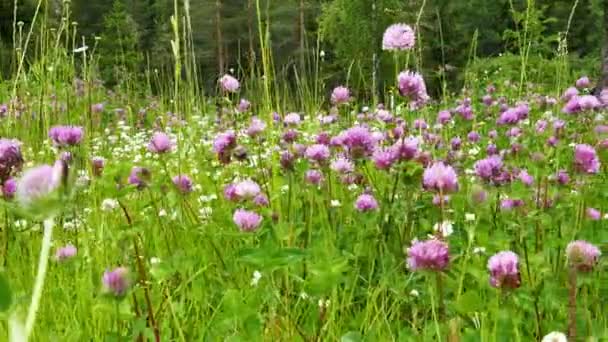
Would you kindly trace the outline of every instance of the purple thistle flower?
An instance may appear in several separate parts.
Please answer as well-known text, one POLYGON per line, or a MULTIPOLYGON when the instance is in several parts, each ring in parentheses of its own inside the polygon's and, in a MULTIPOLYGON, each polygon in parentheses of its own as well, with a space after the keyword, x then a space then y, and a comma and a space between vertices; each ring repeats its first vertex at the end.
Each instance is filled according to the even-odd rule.
POLYGON ((19 180, 17 184, 16 197, 22 206, 26 206, 46 196, 55 190, 60 186, 64 171, 65 166, 63 161, 57 161, 53 166, 47 165, 43 165, 27 170, 19 180))
POLYGON ((598 210, 594 208, 587 208, 586 211, 586 215, 588 219, 596 221, 601 219, 601 212, 598 210))
POLYGON ((68 260, 76 256, 77 252, 77 248, 71 244, 68 244, 56 250, 55 256, 55 260, 59 262, 67 261, 68 260))
POLYGON ((401 72, 398 76, 398 87, 401 95, 410 98, 413 102, 413 107, 416 108, 420 106, 425 104, 429 99, 429 98, 424 80, 420 74, 416 72, 404 71, 406 72, 401 72))
POLYGON ((13 140, 0 138, 0 184, 7 180, 13 173, 20 170, 23 164, 23 160, 20 148, 21 144, 18 140, 13 140))
POLYGON ((148 150, 153 153, 162 154, 169 152, 173 149, 173 144, 169 137, 163 132, 155 132, 152 137, 147 147, 148 150))
POLYGON ((14 198, 17 188, 17 183, 14 178, 8 178, 0 187, 1 188, 4 199, 9 200, 14 198))
POLYGON ((249 179, 242 181, 235 184, 235 194, 238 198, 243 199, 252 199, 260 193, 261 189, 259 185, 255 182, 249 179))
POLYGON ((503 166, 502 158, 496 155, 491 156, 486 158, 478 161, 474 165, 476 175, 485 181, 490 182, 502 172, 503 166))
POLYGON ((333 89, 331 96, 331 103, 335 105, 338 105, 348 103, 350 100, 350 93, 349 89, 343 86, 339 86, 333 89))
POLYGON ((523 183, 528 186, 530 186, 533 184, 534 180, 532 176, 525 170, 521 170, 518 175, 519 180, 523 183))
POLYGON ((601 164, 595 150, 592 146, 585 144, 578 144, 575 148, 575 168, 580 172, 591 174, 595 174, 599 172, 601 164))
POLYGON ((288 125, 289 126, 296 126, 300 124, 301 120, 300 115, 297 113, 290 113, 286 115, 283 120, 284 124, 288 125))
POLYGON ((102 175, 104 167, 105 167, 105 159, 101 157, 95 157, 91 158, 91 164, 93 176, 94 175, 98 177, 102 175))
POLYGON ((372 195, 368 194, 363 194, 359 195, 355 202, 355 208, 360 212, 365 212, 374 211, 378 209, 378 204, 376 200, 372 195))
POLYGON ((451 112, 448 110, 443 110, 439 112, 437 116, 437 123, 442 124, 447 124, 451 119, 451 112))
POLYGON ((569 175, 566 170, 559 170, 556 175, 557 182, 561 185, 565 185, 569 183, 570 179, 569 175))
POLYGON ((173 177, 172 182, 181 193, 186 194, 192 192, 193 188, 193 183, 190 178, 186 175, 181 174, 183 175, 178 175, 173 177))
POLYGON ((446 242, 434 239, 423 241, 416 241, 407 251, 408 256, 407 261, 408 268, 412 271, 424 270, 439 271, 446 269, 449 263, 449 249, 446 242))
POLYGON ((536 124, 536 132, 540 134, 541 133, 543 133, 546 129, 548 125, 548 122, 545 120, 538 120, 536 124))
POLYGON ((386 51, 399 51, 408 50, 412 49, 415 43, 415 34, 413 29, 409 25, 398 23, 390 26, 386 29, 383 35, 382 45, 382 49, 386 51))
POLYGON ((233 130, 229 130, 218 134, 214 140, 213 145, 213 151, 218 154, 223 154, 228 150, 234 148, 236 145, 236 136, 233 130))
POLYGON ((591 271, 598 261, 601 254, 599 248, 586 241, 581 240, 577 240, 569 243, 566 248, 566 254, 569 264, 574 267, 579 271, 583 272, 587 272, 591 271))
POLYGON ((371 155, 375 149, 376 144, 374 139, 372 135, 367 128, 360 126, 357 126, 350 128, 340 134, 342 138, 342 144, 347 148, 349 153, 352 158, 358 158, 371 155))
POLYGON ((354 171, 354 164, 349 160, 343 157, 339 157, 331 162, 330 167, 332 170, 340 174, 345 174, 350 173, 354 171))
POLYGON ((503 288, 514 289, 520 287, 521 283, 519 268, 519 259, 518 255, 510 251, 504 251, 496 254, 491 257, 488 262, 488 269, 490 273, 490 285, 496 288, 503 288))
POLYGON ((230 75, 226 74, 227 75, 222 76, 219 81, 221 87, 223 91, 230 93, 233 93, 238 91, 240 87, 240 83, 237 79, 230 75))
POLYGON ((564 93, 562 97, 565 101, 568 101, 579 94, 579 93, 578 89, 574 87, 569 87, 564 93))
POLYGON ((233 219, 234 223, 238 226, 241 231, 252 232, 256 230, 260 225, 262 221, 262 217, 255 212, 249 211, 242 209, 238 209, 234 212, 233 219))
POLYGON ((499 125, 503 125, 510 124, 510 125, 517 124, 520 120, 519 112, 518 111, 517 107, 513 108, 510 108, 503 112, 501 114, 497 120, 497 124, 499 125))
POLYGON ((462 141, 460 137, 453 137, 450 143, 451 144, 451 148, 453 151, 457 151, 460 150, 462 143, 462 141))
POLYGON ((264 131, 266 127, 266 126, 265 122, 261 120, 256 117, 253 117, 249 126, 246 132, 250 137, 254 137, 258 135, 264 131))
POLYGON ((290 143, 294 142, 297 138, 298 137, 298 133, 296 130, 290 129, 283 133, 282 138, 286 143, 290 143))
POLYGON ((287 150, 284 151, 280 153, 280 163, 281 167, 285 170, 292 170, 294 165, 295 159, 295 158, 294 154, 287 150))
POLYGON ((128 178, 128 183, 135 186, 139 189, 141 189, 145 187, 149 181, 150 179, 150 172, 147 168, 139 167, 138 168, 137 166, 132 168, 128 178))
POLYGON ((53 126, 49 131, 49 136, 55 145, 62 147, 68 146, 72 146, 76 145, 80 143, 84 135, 84 131, 82 127, 76 126, 53 126))
POLYGON ((458 190, 458 181, 456 173, 452 167, 441 162, 437 162, 424 170, 423 177, 423 186, 425 189, 435 191, 444 194, 454 192, 458 190))
POLYGON ((406 160, 410 160, 414 158, 418 154, 418 150, 419 140, 416 138, 411 137, 409 138, 401 139, 394 144, 391 148, 396 158, 401 161, 406 160))
POLYGON ((236 193, 236 188, 235 184, 229 183, 231 184, 227 184, 224 188, 223 193, 225 199, 230 201, 235 202, 239 200, 239 196, 236 193))
POLYGON ((487 94, 482 97, 482 103, 486 106, 491 106, 493 103, 494 102, 492 96, 488 94, 487 94))
POLYGON ((307 183, 315 185, 319 185, 323 182, 324 178, 322 173, 318 170, 312 169, 313 170, 308 170, 305 174, 305 179, 307 183))
POLYGON ((479 141, 480 137, 480 136, 477 132, 473 131, 472 131, 468 133, 467 138, 469 141, 475 143, 479 141))
POLYGON ((326 161, 330 156, 330 152, 329 148, 325 145, 319 144, 313 144, 315 145, 308 146, 306 149, 305 154, 308 159, 315 162, 322 163, 326 161))
POLYGON ((104 273, 102 278, 103 292, 112 295, 116 297, 123 297, 127 292, 129 288, 130 284, 128 277, 129 272, 126 267, 118 267, 110 271, 106 270, 104 273))
POLYGON ((591 84, 590 80, 587 76, 583 76, 576 81, 576 87, 580 89, 589 88, 590 84, 591 84))
POLYGON ((238 112, 243 113, 248 112, 251 107, 251 102, 246 99, 240 99, 237 109, 238 112))
POLYGON ((509 198, 501 200, 501 210, 506 211, 510 211, 513 209, 518 208, 524 205, 524 204, 523 200, 519 199, 510 199, 509 198))
POLYGON ((256 206, 261 207, 266 207, 269 205, 269 201, 268 197, 264 194, 262 193, 260 193, 254 197, 253 201, 256 206))
POLYGON ((384 170, 389 169, 393 165, 396 160, 395 154, 393 150, 389 149, 376 149, 372 155, 372 159, 377 169, 384 170))

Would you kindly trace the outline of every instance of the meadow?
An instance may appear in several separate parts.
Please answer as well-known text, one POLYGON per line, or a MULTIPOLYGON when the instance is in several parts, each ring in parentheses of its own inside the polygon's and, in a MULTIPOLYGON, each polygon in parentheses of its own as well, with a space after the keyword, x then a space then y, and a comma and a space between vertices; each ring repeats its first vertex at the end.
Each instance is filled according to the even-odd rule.
MULTIPOLYGON (((331 85, 321 102, 271 97, 269 79, 258 78, 256 90, 244 86, 250 76, 237 72, 216 76, 218 96, 203 96, 190 88, 179 72, 156 93, 131 86, 111 90, 96 79, 85 48, 70 53, 71 65, 50 49, 47 62, 16 73, 15 78, 0 83, 0 140, 1 228, 0 335, 13 341, 147 341, 567 341, 601 341, 608 337, 608 276, 604 257, 608 240, 608 90, 592 95, 592 80, 586 77, 564 81, 564 88, 544 89, 517 80, 494 82, 491 75, 474 75, 460 93, 434 98, 428 94, 424 76, 408 58, 416 37, 408 25, 389 26, 383 37, 383 50, 395 55, 395 76, 380 98, 358 99, 347 83, 331 85), (80 70, 73 65, 82 57, 80 70)), ((311 94, 302 90, 291 95, 305 97, 311 94)))

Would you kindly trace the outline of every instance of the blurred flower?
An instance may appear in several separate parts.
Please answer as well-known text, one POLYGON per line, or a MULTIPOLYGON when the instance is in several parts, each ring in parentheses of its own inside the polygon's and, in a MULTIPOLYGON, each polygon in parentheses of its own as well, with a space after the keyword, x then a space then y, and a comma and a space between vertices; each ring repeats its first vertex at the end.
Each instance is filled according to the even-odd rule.
POLYGON ((240 83, 237 79, 230 75, 226 74, 226 75, 222 76, 219 81, 221 87, 223 91, 231 93, 238 91, 240 87, 240 83))
POLYGON ((132 168, 128 178, 128 183, 132 185, 135 185, 138 189, 142 189, 146 186, 150 179, 150 172, 147 168, 139 167, 136 166, 132 168))
POLYGON ((288 113, 284 118, 283 120, 284 124, 288 125, 289 126, 296 126, 300 124, 301 120, 301 118, 299 114, 297 113, 288 113))
POLYGON ((566 248, 566 254, 569 264, 574 267, 579 271, 584 272, 588 272, 592 270, 595 265, 598 261, 601 255, 601 251, 597 247, 586 241, 581 240, 577 240, 569 243, 566 248))
POLYGON ((234 212, 233 219, 234 223, 239 227, 241 231, 250 232, 255 231, 259 226, 261 224, 262 218, 261 216, 254 212, 242 209, 238 209, 234 212))
POLYGON ((409 25, 398 23, 390 26, 386 29, 383 36, 382 45, 382 49, 386 51, 399 51, 408 50, 412 49, 415 43, 415 34, 413 29, 409 25))
POLYGON ((193 188, 193 183, 190 178, 186 175, 181 174, 183 175, 178 175, 173 177, 172 180, 173 183, 181 193, 186 194, 192 192, 193 188))
POLYGON ((21 144, 19 141, 15 140, 0 138, 0 184, 7 180, 13 173, 20 170, 23 164, 23 160, 21 152, 21 144))
POLYGON ((398 76, 398 87, 401 95, 410 98, 413 102, 412 107, 416 108, 420 106, 425 104, 429 99, 429 98, 424 80, 420 74, 416 72, 404 71, 406 72, 401 72, 398 76))
POLYGON ((416 241, 407 251, 408 256, 407 261, 408 268, 412 271, 423 270, 441 271, 447 268, 449 261, 449 250, 446 242, 435 239, 432 239, 424 241, 416 241))
POLYGON ((543 337, 541 342, 568 342, 567 337, 566 335, 560 332, 551 332, 543 337))
POLYGON ((161 154, 169 152, 173 149, 173 144, 170 139, 165 133, 161 132, 155 132, 152 137, 147 147, 150 152, 161 154))
POLYGON ((490 273, 490 283, 493 287, 500 288, 508 288, 512 289, 520 287, 521 282, 519 268, 519 260, 518 255, 510 251, 504 251, 496 254, 489 259, 488 264, 488 269, 490 273))
POLYGON ((9 200, 14 198, 17 188, 17 183, 15 179, 13 178, 9 178, 2 184, 0 188, 1 188, 4 199, 9 200))
POLYGON ((80 143, 84 135, 84 131, 82 127, 74 126, 53 126, 49 131, 49 136, 55 145, 60 147, 71 146, 76 145, 80 143))
POLYGON ((129 289, 130 283, 128 278, 129 272, 126 267, 118 267, 110 271, 106 270, 104 273, 102 278, 103 292, 107 294, 112 295, 116 297, 123 297, 129 289))
POLYGON ((338 105, 348 103, 350 100, 350 93, 349 89, 343 86, 339 86, 333 89, 331 96, 331 103, 335 105, 338 105))
POLYGON ((588 77, 587 76, 583 76, 576 81, 576 87, 580 89, 587 88, 589 87, 591 83, 588 77))
POLYGON ((330 152, 329 148, 325 145, 319 144, 315 144, 306 148, 306 153, 305 151, 306 156, 309 160, 314 161, 321 163, 327 160, 330 156, 330 152))
POLYGON ((602 216, 600 211, 594 208, 587 208, 586 211, 586 215, 588 219, 593 220, 600 220, 602 216))
POLYGON ((71 244, 68 244, 56 250, 55 256, 55 260, 59 262, 65 261, 72 258, 76 256, 77 252, 77 248, 71 244))
POLYGON ((601 164, 594 148, 589 145, 585 144, 579 144, 575 146, 575 168, 580 172, 591 174, 599 173, 600 166, 601 164))
POLYGON ((355 202, 355 208, 360 212, 367 212, 376 210, 378 208, 378 204, 376 200, 372 195, 368 194, 363 194, 359 195, 355 202))
POLYGON ((315 169, 311 170, 308 170, 305 175, 305 178, 306 182, 315 185, 319 185, 323 180, 323 174, 318 170, 313 170, 315 169))
POLYGON ((438 223, 436 223, 433 227, 433 231, 441 233, 442 238, 443 237, 447 237, 453 234, 454 229, 453 228, 453 222, 448 220, 438 223))
POLYGON ((349 160, 343 157, 339 157, 339 158, 333 160, 330 165, 330 168, 334 171, 340 174, 345 174, 350 173, 354 171, 354 164, 349 160))
POLYGON ((103 200, 101 206, 102 211, 109 212, 119 207, 119 204, 117 200, 111 198, 107 198, 103 200))
POLYGON ((424 170, 423 177, 423 185, 425 189, 443 193, 450 193, 458 190, 458 179, 456 173, 452 167, 441 162, 437 162, 424 170))
POLYGON ((266 126, 265 122, 261 120, 256 117, 253 117, 249 126, 246 132, 250 137, 254 137, 258 135, 263 132, 266 127, 266 126))
POLYGON ((47 165, 43 165, 27 170, 17 182, 16 198, 22 206, 27 206, 33 202, 41 199, 52 192, 60 186, 64 172, 65 166, 63 161, 57 161, 53 166, 47 165))

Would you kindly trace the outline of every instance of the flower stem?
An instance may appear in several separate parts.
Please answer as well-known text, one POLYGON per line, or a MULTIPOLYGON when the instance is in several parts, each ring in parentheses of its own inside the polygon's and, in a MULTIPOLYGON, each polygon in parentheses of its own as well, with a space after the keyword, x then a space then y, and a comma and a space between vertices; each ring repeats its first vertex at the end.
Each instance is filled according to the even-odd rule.
POLYGON ((31 303, 28 312, 25 325, 25 340, 27 341, 33 329, 37 313, 39 306, 44 284, 47 269, 52 237, 52 232, 54 224, 54 217, 50 217, 43 221, 44 232, 42 241, 37 274, 33 291, 31 303))
POLYGON ((568 306, 568 340, 575 341, 576 339, 576 299, 577 295, 576 292, 577 288, 576 285, 577 281, 577 277, 576 268, 571 266, 569 269, 569 275, 568 279, 569 283, 569 290, 568 297, 569 301, 568 306))
POLYGON ((433 319, 435 326, 437 341, 442 341, 440 329, 438 321, 437 312, 435 303, 434 292, 433 286, 432 286, 430 281, 428 282, 429 286, 429 292, 431 299, 431 308, 433 319))

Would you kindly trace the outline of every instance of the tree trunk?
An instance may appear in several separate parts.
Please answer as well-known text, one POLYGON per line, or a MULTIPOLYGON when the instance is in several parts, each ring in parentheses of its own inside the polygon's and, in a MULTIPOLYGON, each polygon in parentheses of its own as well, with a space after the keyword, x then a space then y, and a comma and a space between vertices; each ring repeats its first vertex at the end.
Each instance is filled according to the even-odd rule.
POLYGON ((216 27, 216 34, 217 52, 218 70, 220 75, 224 74, 224 57, 222 33, 221 22, 221 14, 222 0, 216 0, 216 11, 215 15, 216 27))
POLYGON ((305 0, 300 0, 299 13, 299 44, 300 64, 301 72, 303 72, 305 64, 305 53, 304 55, 305 47, 305 0))
POLYGON ((252 72, 255 65, 255 49, 254 44, 253 25, 254 13, 253 0, 248 0, 247 9, 247 18, 249 46, 249 56, 250 68, 250 72, 252 72))
POLYGON ((594 90, 594 95, 599 95, 602 89, 608 88, 608 0, 603 0, 603 19, 604 25, 602 53, 601 74, 601 78, 598 82, 597 86, 594 90))

